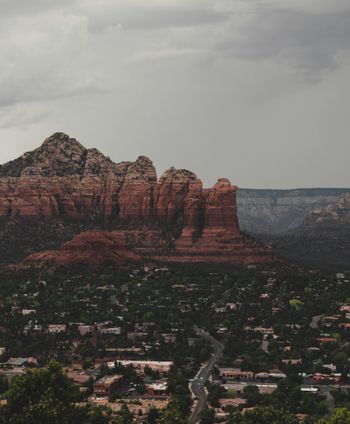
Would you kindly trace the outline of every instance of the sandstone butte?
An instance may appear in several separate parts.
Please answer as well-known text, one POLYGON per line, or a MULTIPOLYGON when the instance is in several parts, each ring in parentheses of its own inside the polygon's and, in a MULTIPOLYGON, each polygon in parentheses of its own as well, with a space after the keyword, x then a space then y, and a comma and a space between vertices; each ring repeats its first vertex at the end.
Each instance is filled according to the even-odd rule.
POLYGON ((45 140, 40 147, 0 167, 0 219, 2 223, 15 220, 25 221, 34 226, 38 220, 70 222, 99 222, 95 231, 79 235, 55 251, 35 253, 26 259, 26 263, 45 262, 62 265, 70 265, 73 258, 86 264, 100 262, 105 255, 107 262, 122 264, 144 258, 170 262, 207 262, 237 264, 265 264, 276 260, 269 248, 241 234, 237 217, 236 194, 238 188, 222 177, 212 188, 204 189, 201 181, 193 172, 171 168, 158 179, 152 161, 142 155, 134 162, 115 163, 95 149, 86 149, 77 141, 62 133, 56 133, 45 140), (108 227, 110 233, 100 230, 108 227), (94 258, 94 249, 98 254, 94 258))

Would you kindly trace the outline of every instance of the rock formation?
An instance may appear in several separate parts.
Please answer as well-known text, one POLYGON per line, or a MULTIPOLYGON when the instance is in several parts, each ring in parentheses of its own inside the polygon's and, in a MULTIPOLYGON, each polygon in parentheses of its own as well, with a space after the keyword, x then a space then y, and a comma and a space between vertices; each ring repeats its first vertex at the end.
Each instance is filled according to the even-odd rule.
POLYGON ((154 196, 155 218, 161 222, 168 225, 172 225, 177 222, 179 218, 182 218, 186 207, 186 198, 189 193, 191 183, 199 181, 194 173, 186 170, 177 170, 172 167, 161 176, 156 187, 154 196))
MULTIPOLYGON (((210 189, 203 189, 201 181, 190 171, 171 168, 157 180, 156 171, 150 159, 141 156, 134 162, 115 163, 95 149, 85 149, 80 143, 64 134, 57 133, 44 141, 42 146, 0 167, 0 228, 15 220, 35 222, 58 222, 64 226, 73 222, 85 223, 90 228, 108 229, 119 232, 119 237, 123 237, 129 247, 140 255, 151 256, 160 260, 178 260, 247 263, 271 262, 274 258, 269 250, 241 235, 237 219, 236 196, 237 188, 226 179, 221 179, 210 189)), ((72 245, 67 244, 59 251, 58 256, 64 258, 72 245)), ((52 252, 43 257, 52 260, 52 252)), ((78 242, 87 240, 83 237, 78 242)))
POLYGON ((276 237, 271 237, 265 240, 272 244, 276 253, 281 257, 291 262, 305 266, 338 271, 336 270, 347 269, 350 259, 350 192, 346 192, 326 206, 314 209, 304 220, 304 223, 294 230, 276 237))
POLYGON ((156 175, 154 167, 149 159, 141 157, 135 162, 124 162, 116 164, 95 149, 85 149, 80 143, 64 134, 58 133, 45 140, 42 146, 32 152, 26 153, 19 158, 0 167, 0 217, 20 217, 24 219, 63 217, 68 219, 79 220, 90 219, 92 215, 102 215, 106 219, 120 215, 121 219, 128 219, 135 220, 142 216, 147 220, 149 213, 148 201, 156 181, 156 175), (134 194, 131 201, 128 195, 131 190, 134 194))
POLYGON ((40 252, 29 256, 21 264, 22 267, 30 266, 39 267, 43 266, 50 267, 88 267, 94 269, 109 266, 123 267, 129 265, 139 263, 142 258, 129 250, 120 234, 114 232, 98 231, 87 231, 76 236, 72 240, 65 243, 57 250, 40 252))
POLYGON ((345 188, 309 188, 285 190, 269 189, 248 189, 240 188, 237 194, 237 205, 240 227, 242 231, 258 235, 278 235, 295 230, 304 222, 305 218, 314 210, 321 210, 339 199, 339 197, 350 190, 345 188))
POLYGON ((336 200, 325 207, 313 210, 312 213, 307 216, 305 220, 305 224, 309 225, 316 224, 321 224, 325 223, 328 224, 333 223, 346 224, 350 224, 350 192, 345 193, 336 200))

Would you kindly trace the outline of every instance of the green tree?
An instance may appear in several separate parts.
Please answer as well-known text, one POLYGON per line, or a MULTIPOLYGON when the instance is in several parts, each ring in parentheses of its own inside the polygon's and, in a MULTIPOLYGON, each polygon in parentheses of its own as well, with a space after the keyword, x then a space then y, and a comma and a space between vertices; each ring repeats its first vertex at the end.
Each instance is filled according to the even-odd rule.
POLYGON ((201 411, 200 418, 200 424, 214 424, 215 414, 215 410, 207 407, 206 406, 202 412, 201 411))
POLYGON ((8 388, 8 382, 6 378, 2 376, 0 376, 0 395, 4 393, 8 388))
POLYGON ((237 397, 237 391, 234 389, 228 389, 226 395, 227 398, 232 399, 237 397))
POLYGON ((143 315, 143 321, 152 321, 154 318, 154 313, 151 311, 147 312, 143 315))
POLYGON ((187 424, 187 416, 190 410, 190 404, 191 402, 189 396, 174 396, 169 403, 166 409, 161 411, 159 417, 156 422, 158 424, 187 424))
POLYGON ((150 424, 155 424, 157 420, 159 417, 159 413, 158 409, 154 408, 151 408, 148 413, 147 419, 147 423, 150 424))
POLYGON ((244 387, 243 392, 244 397, 247 399, 247 402, 249 406, 253 406, 257 404, 261 401, 261 397, 262 397, 257 386, 253 385, 249 385, 244 387))
POLYGON ((79 389, 63 372, 60 364, 52 360, 47 368, 43 368, 34 370, 29 370, 24 374, 15 378, 11 383, 6 395, 7 401, 7 406, 2 409, 2 416, 7 424, 79 424, 83 423, 90 424, 104 424, 108 423, 108 419, 98 410, 94 410, 77 406, 73 403, 79 399, 79 389))
POLYGON ((116 421, 117 423, 118 424, 131 424, 133 421, 133 416, 132 414, 125 403, 123 403, 119 412, 118 411, 118 416, 116 421))
POLYGON ((227 424, 243 424, 243 415, 238 411, 233 408, 230 408, 227 420, 227 424))
POLYGON ((219 399, 223 397, 225 392, 225 390, 222 386, 216 385, 210 385, 208 388, 208 396, 207 398, 209 403, 214 407, 219 407, 219 399))
POLYGON ((350 411, 345 408, 341 408, 336 410, 336 411, 333 415, 328 421, 324 420, 323 419, 318 421, 318 424, 350 424, 350 411))
POLYGON ((296 310, 297 311, 298 311, 302 308, 303 304, 303 302, 298 299, 291 299, 289 302, 290 306, 296 310))
POLYGON ((253 410, 247 412, 243 415, 234 414, 230 423, 235 424, 299 424, 298 420, 295 416, 284 410, 279 410, 272 407, 258 407, 253 410))
POLYGON ((161 412, 160 416, 156 422, 158 423, 156 424, 186 424, 186 419, 184 418, 179 410, 171 408, 166 408, 165 410, 161 412))

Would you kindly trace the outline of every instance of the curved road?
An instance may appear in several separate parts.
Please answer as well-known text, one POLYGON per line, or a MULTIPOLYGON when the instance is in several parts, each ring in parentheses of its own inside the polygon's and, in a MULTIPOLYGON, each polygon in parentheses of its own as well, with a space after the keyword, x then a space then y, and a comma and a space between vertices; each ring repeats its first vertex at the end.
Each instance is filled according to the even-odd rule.
POLYGON ((205 406, 207 398, 207 394, 205 388, 205 383, 207 382, 211 372, 214 366, 222 354, 224 347, 220 342, 215 339, 203 330, 197 328, 197 334, 203 337, 207 338, 211 341, 214 348, 214 354, 210 358, 207 363, 202 366, 195 377, 190 383, 190 390, 194 398, 197 398, 197 403, 188 421, 193 424, 197 422, 200 414, 205 406))

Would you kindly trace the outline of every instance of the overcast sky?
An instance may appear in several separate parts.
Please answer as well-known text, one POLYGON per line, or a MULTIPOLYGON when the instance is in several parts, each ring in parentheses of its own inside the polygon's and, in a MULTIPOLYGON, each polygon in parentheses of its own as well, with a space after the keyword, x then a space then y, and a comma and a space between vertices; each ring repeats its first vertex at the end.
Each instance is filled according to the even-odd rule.
POLYGON ((212 185, 218 177, 225 176, 240 187, 281 188, 323 186, 350 187, 350 0, 0 0, 0 162, 4 163, 37 146, 48 136, 57 131, 65 132, 88 147, 95 147, 116 161, 133 160, 140 155, 148 155, 154 162, 160 175, 169 166, 190 169, 203 179, 206 186, 212 185))

